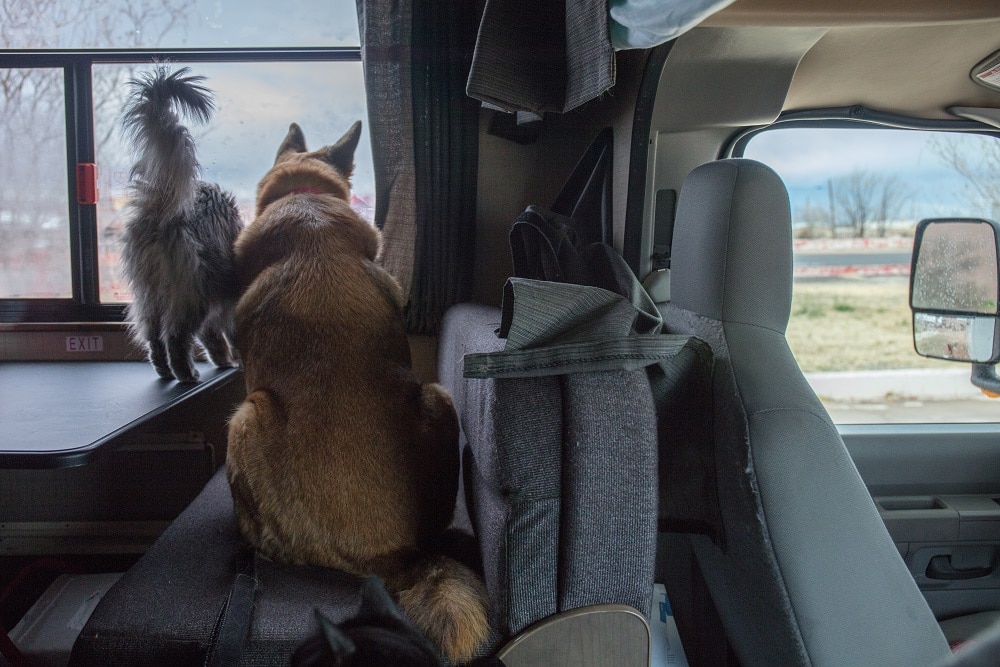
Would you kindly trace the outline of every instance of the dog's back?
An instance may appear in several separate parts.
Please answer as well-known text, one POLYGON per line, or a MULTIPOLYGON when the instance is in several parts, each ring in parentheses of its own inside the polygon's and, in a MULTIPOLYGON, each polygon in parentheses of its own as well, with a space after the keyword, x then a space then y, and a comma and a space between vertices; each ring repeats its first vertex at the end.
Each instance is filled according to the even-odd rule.
POLYGON ((267 389, 248 398, 257 405, 270 402, 283 419, 274 439, 282 443, 287 480, 282 489, 281 503, 300 502, 302 523, 322 517, 328 537, 313 546, 324 553, 269 554, 280 560, 316 562, 351 570, 351 546, 338 547, 337 539, 353 540, 368 532, 386 533, 363 537, 384 551, 417 545, 449 523, 457 482, 457 466, 451 463, 452 452, 428 455, 415 440, 429 427, 444 446, 454 444, 453 433, 424 422, 423 387, 410 369, 410 355, 401 315, 401 295, 395 282, 374 264, 377 241, 376 231, 342 200, 305 193, 279 202, 259 216, 237 247, 243 269, 251 236, 261 233, 255 244, 288 253, 268 264, 252 281, 238 304, 236 319, 248 391, 267 389), (357 475, 338 475, 334 485, 328 471, 357 471, 357 475), (322 497, 312 498, 315 489, 323 489, 322 497), (423 507, 413 507, 413 500, 421 498, 423 507), (309 461, 322 459, 320 467, 309 461))
POLYGON ((487 633, 483 586, 463 565, 425 553, 429 544, 451 521, 458 481, 458 423, 450 398, 437 384, 421 384, 410 368, 410 355, 402 317, 402 295, 396 282, 375 263, 379 245, 378 231, 350 209, 348 181, 360 128, 357 124, 337 145, 307 154, 300 129, 293 125, 275 164, 258 188, 258 216, 236 243, 237 274, 245 290, 237 306, 236 320, 248 395, 230 422, 228 473, 242 532, 258 549, 273 560, 336 567, 359 575, 380 574, 416 624, 452 659, 467 659, 487 633))

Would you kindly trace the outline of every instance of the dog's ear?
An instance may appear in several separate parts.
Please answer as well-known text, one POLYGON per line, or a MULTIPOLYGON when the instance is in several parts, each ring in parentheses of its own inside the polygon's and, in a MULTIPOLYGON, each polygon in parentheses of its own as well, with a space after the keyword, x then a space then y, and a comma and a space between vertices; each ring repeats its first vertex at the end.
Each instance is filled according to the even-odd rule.
POLYGON ((287 153, 292 152, 301 153, 307 151, 304 135, 301 129, 296 123, 292 123, 287 134, 279 148, 276 155, 275 164, 287 153))
POLYGON ((380 619, 393 619, 402 620, 402 616, 395 603, 386 590, 381 579, 374 574, 367 578, 362 587, 362 600, 359 617, 369 621, 380 619))
POLYGON ((352 174, 354 165, 354 154, 358 145, 361 135, 362 124, 360 120, 354 123, 351 127, 337 142, 326 150, 326 161, 347 177, 352 174))

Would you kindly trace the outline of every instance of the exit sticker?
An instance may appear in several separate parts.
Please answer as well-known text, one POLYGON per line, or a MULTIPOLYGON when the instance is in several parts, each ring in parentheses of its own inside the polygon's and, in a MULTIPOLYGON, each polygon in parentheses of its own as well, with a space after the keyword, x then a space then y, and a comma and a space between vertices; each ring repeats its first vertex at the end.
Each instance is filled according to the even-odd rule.
POLYGON ((104 351, 104 341, 103 336, 93 335, 88 336, 66 336, 66 351, 73 353, 87 352, 88 353, 104 351))

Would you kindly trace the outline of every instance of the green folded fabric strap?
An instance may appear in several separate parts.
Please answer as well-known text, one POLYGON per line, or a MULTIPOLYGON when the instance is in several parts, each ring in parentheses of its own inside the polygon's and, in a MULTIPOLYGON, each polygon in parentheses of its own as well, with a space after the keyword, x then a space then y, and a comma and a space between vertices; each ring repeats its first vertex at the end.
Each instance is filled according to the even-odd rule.
POLYGON ((534 377, 572 373, 621 369, 634 370, 672 358, 687 346, 703 344, 693 336, 661 334, 662 321, 655 306, 639 284, 631 299, 598 287, 511 277, 505 288, 500 335, 506 334, 507 342, 503 352, 467 354, 464 359, 464 376, 468 378, 534 377))
POLYGON ((494 353, 469 354, 465 356, 464 376, 468 378, 500 378, 535 377, 594 371, 617 370, 636 370, 674 357, 684 348, 690 346, 694 337, 682 335, 648 334, 623 337, 609 337, 590 341, 556 344, 536 349, 506 350, 494 353))

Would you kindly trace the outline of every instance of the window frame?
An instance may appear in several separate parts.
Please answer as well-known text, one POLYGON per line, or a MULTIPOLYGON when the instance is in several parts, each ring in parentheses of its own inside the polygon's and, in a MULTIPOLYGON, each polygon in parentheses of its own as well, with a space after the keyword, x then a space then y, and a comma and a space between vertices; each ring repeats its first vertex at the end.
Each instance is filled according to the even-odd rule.
MULTIPOLYGON (((772 123, 742 128, 733 133, 720 148, 718 159, 743 158, 749 143, 754 137, 765 132, 782 129, 829 129, 922 131, 974 135, 1000 140, 1000 129, 978 121, 962 119, 925 119, 898 115, 855 105, 847 107, 784 112, 772 123)), ((1000 423, 993 421, 909 421, 873 422, 835 421, 838 431, 854 435, 874 433, 916 433, 931 428, 942 428, 950 432, 956 427, 986 428, 993 432, 1000 423)), ((965 362, 954 362, 958 366, 963 365, 972 366, 965 362)))
POLYGON ((772 123, 743 128, 736 132, 721 146, 719 159, 743 157, 748 143, 755 135, 776 129, 799 128, 830 129, 867 127, 873 129, 889 129, 968 133, 984 135, 1000 140, 1000 128, 994 128, 978 121, 962 119, 926 119, 899 115, 872 109, 858 105, 853 106, 783 112, 772 123))
POLYGON ((361 47, 338 47, 238 48, 102 49, 82 49, 8 50, 0 51, 0 68, 50 68, 63 70, 66 143, 67 197, 72 289, 70 298, 33 299, 29 298, 0 298, 0 323, 103 322, 120 322, 124 320, 125 304, 101 304, 99 290, 97 204, 80 204, 77 200, 76 164, 95 162, 92 80, 92 66, 96 64, 138 64, 157 60, 179 65, 191 63, 314 62, 361 62, 361 47))

